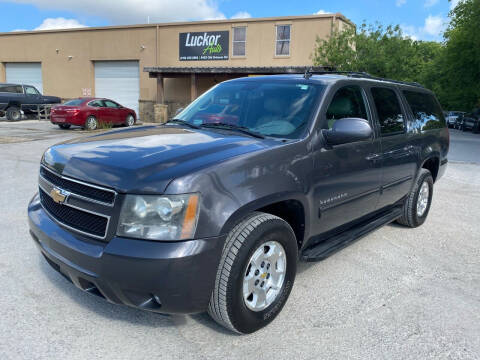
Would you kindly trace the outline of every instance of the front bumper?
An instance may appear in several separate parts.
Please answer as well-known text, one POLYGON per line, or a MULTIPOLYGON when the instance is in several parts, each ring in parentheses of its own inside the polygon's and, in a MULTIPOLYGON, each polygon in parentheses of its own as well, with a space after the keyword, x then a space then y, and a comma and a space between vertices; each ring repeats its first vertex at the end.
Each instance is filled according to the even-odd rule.
POLYGON ((30 203, 28 209, 30 232, 35 243, 52 267, 81 289, 104 298, 110 302, 162 313, 194 313, 206 311, 214 285, 216 273, 225 239, 224 235, 219 237, 176 242, 147 241, 117 237, 112 238, 108 243, 94 240, 68 231, 59 225, 42 209, 37 193, 30 203))

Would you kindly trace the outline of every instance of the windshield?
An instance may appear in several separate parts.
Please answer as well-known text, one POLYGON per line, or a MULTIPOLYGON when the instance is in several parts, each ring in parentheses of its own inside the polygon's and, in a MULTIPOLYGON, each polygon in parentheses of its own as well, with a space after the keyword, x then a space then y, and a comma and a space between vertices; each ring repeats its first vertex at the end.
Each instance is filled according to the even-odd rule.
POLYGON ((286 138, 296 138, 301 135, 309 121, 317 100, 324 89, 324 85, 276 81, 236 81, 219 84, 201 96, 174 118, 185 121, 196 126, 219 123, 231 125, 237 127, 243 127, 254 132, 267 136, 286 138))

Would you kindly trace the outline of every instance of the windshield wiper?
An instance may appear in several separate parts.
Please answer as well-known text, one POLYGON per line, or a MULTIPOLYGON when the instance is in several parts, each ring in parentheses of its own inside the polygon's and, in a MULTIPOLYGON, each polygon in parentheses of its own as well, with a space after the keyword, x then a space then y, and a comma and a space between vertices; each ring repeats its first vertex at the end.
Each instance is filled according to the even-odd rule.
POLYGON ((199 125, 203 128, 218 128, 235 131, 243 133, 257 138, 263 139, 266 138, 262 135, 256 132, 250 130, 246 127, 234 125, 233 124, 221 123, 205 123, 201 125, 199 125))
POLYGON ((200 129, 200 127, 190 123, 187 121, 179 119, 174 119, 176 118, 168 120, 165 124, 171 123, 174 124, 179 124, 187 126, 194 129, 200 129))

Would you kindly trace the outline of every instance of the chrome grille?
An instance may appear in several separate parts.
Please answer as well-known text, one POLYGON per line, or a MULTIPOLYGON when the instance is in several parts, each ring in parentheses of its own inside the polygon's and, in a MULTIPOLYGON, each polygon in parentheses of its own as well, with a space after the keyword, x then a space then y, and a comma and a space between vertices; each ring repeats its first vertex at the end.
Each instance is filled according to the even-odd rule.
POLYGON ((39 191, 41 204, 45 211, 58 223, 62 226, 74 231, 97 239, 106 240, 108 235, 110 219, 113 213, 113 207, 116 197, 116 193, 114 190, 87 183, 57 174, 42 165, 40 170, 39 179, 39 191))

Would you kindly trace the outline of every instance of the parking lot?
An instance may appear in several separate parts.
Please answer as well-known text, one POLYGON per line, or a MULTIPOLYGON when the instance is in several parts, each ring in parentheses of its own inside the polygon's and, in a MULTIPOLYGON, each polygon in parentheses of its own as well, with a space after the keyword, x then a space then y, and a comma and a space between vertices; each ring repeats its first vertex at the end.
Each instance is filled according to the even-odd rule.
POLYGON ((1 359, 82 359, 87 358, 136 359, 151 358, 174 359, 293 359, 381 358, 396 359, 479 359, 480 353, 480 135, 450 129, 451 143, 450 162, 446 174, 435 186, 433 205, 426 224, 411 230, 395 224, 385 226, 322 262, 300 264, 294 288, 284 309, 272 324, 252 335, 240 336, 227 332, 205 314, 165 316, 111 304, 95 296, 82 292, 49 267, 34 245, 28 233, 26 210, 28 201, 36 191, 39 160, 44 150, 50 145, 75 136, 86 136, 83 130, 61 130, 48 123, 24 121, 16 123, 0 122, 0 159, 2 166, 0 208, 0 276, 1 290, 0 355, 1 359))

